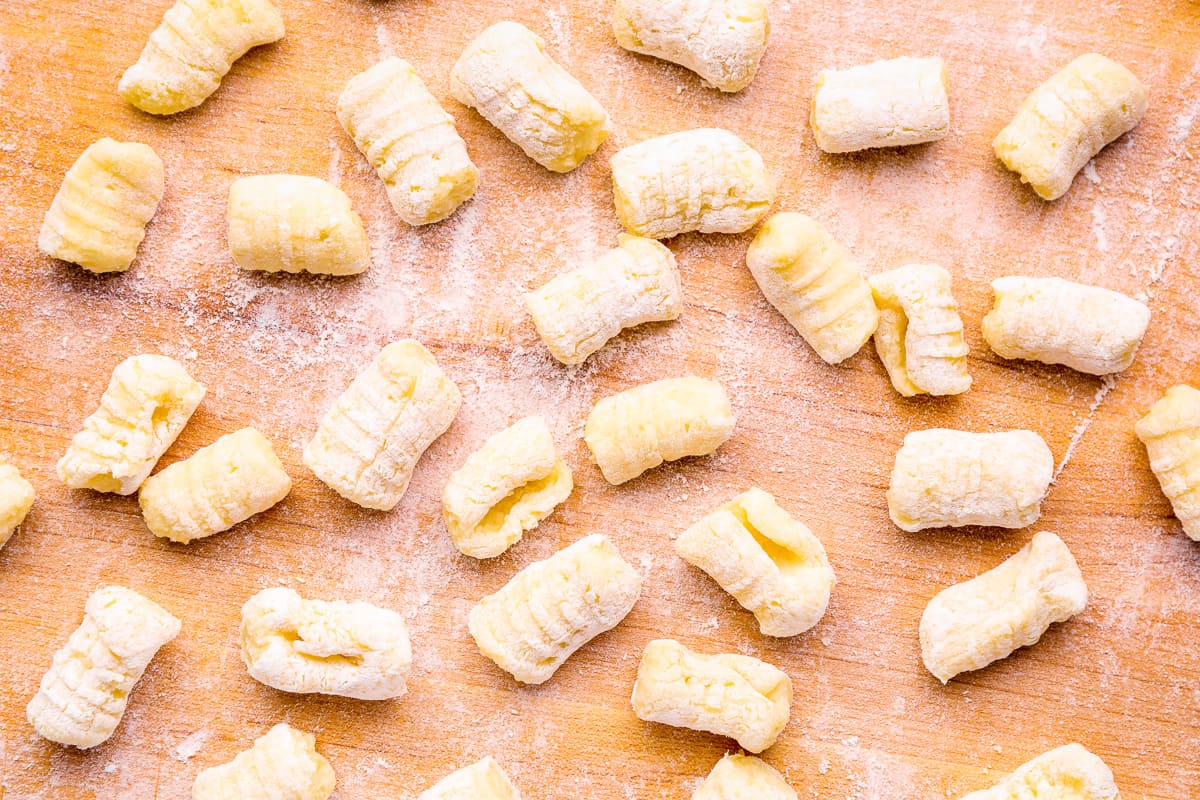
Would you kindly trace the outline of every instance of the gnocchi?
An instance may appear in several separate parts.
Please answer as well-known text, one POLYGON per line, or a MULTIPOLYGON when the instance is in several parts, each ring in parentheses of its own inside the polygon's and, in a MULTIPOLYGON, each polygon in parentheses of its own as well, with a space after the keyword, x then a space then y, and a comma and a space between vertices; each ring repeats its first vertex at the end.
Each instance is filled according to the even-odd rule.
POLYGON ((969 793, 960 800, 1121 800, 1112 771, 1102 760, 1078 743, 1071 743, 1046 752, 1023 765, 993 787, 969 793))
POLYGON ((165 14, 161 23, 152 33, 137 61, 123 73, 117 91, 127 102, 145 112, 158 115, 174 114, 200 105, 217 90, 222 79, 237 60, 252 48, 277 41, 284 36, 284 24, 278 9, 268 0, 178 0, 165 14))
POLYGON ((787 675, 773 666, 750 656, 735 654, 702 654, 690 650, 672 639, 653 640, 645 647, 630 701, 638 719, 713 733, 735 739, 742 748, 752 753, 759 753, 774 744, 788 721, 792 696, 792 684, 787 675))
POLYGON ((725 92, 737 92, 747 87, 753 80, 766 47, 769 30, 768 10, 766 0, 684 0, 670 4, 652 0, 617 0, 614 7, 613 31, 619 45, 630 51, 659 58, 683 66, 699 75, 705 83, 725 92))
POLYGON ((1038 532, 1025 547, 999 565, 972 579, 941 591, 927 604, 920 621, 919 632, 923 660, 926 667, 943 684, 962 672, 977 670, 1008 656, 1019 648, 1035 644, 1051 624, 1064 621, 1085 609, 1088 592, 1077 563, 1064 542, 1052 532, 1038 532))
POLYGON ((978 525, 1017 528, 1029 526, 1039 518, 1043 499, 1053 478, 1054 464, 1052 453, 1041 436, 1028 430, 980 433, 943 429, 929 429, 909 433, 897 453, 887 495, 890 518, 900 529, 909 532, 935 527, 978 525))
POLYGON ((240 753, 231 762, 202 770, 194 780, 191 800, 328 800, 335 786, 335 774, 329 762, 316 750, 314 736, 280 722, 256 740, 251 748, 240 753))
POLYGON ((17 467, 10 463, 0 454, 0 549, 4 546, 15 531, 25 519, 35 500, 35 492, 31 483, 23 477, 17 467))
POLYGON ((488 756, 468 766, 455 771, 419 795, 417 800, 520 800, 520 794, 501 767, 492 757, 488 756))
POLYGON ((369 244, 362 220, 353 210, 349 199, 340 189, 319 178, 282 174, 244 177, 234 181, 230 189, 227 219, 228 239, 235 262, 243 269, 293 273, 304 272, 334 275, 350 275, 364 272, 370 265, 369 244))
POLYGON ((163 454, 180 434, 205 394, 205 387, 191 378, 181 363, 165 356, 143 354, 124 359, 114 370, 96 411, 84 421, 83 429, 74 435, 66 452, 57 463, 57 474, 67 487, 128 495, 138 490, 163 454))
POLYGON ((363 507, 385 511, 393 508, 405 493, 415 467, 423 452, 449 428, 461 405, 461 393, 436 363, 432 355, 416 340, 409 339, 387 345, 355 379, 320 421, 317 431, 303 452, 303 462, 325 483, 343 497, 363 507))
POLYGON ((810 123, 818 147, 828 153, 846 153, 875 148, 901 147, 940 140, 948 133, 950 121, 945 65, 941 58, 903 57, 856 66, 842 70, 822 70, 817 74, 810 116, 810 123))
POLYGON ((940 396, 959 394, 970 389, 971 380, 967 367, 968 348, 963 335, 963 325, 952 293, 950 274, 940 266, 929 264, 912 264, 872 276, 869 281, 880 315, 874 338, 875 347, 893 386, 902 396, 909 397, 921 394, 940 396))
POLYGON ((51 666, 42 678, 37 692, 26 707, 27 719, 39 735, 51 741, 84 749, 95 747, 110 738, 122 719, 132 690, 159 649, 176 637, 181 627, 180 621, 159 605, 134 591, 120 586, 110 585, 99 588, 88 597, 82 623, 55 654, 51 666))
POLYGON ((139 502, 146 525, 154 535, 180 543, 186 543, 222 532, 280 502, 290 491, 291 481, 268 440, 254 428, 245 428, 223 436, 185 460, 171 465, 146 480, 139 491, 139 502))
POLYGON ((403 618, 396 612, 361 602, 306 600, 289 587, 273 587, 258 592, 242 606, 240 636, 242 658, 252 678, 279 691, 304 694, 317 693, 366 700, 385 700, 404 696, 412 659, 410 644, 403 618))
POLYGON ((760 759, 752 756, 736 755, 726 755, 717 763, 704 781, 692 795, 691 800, 798 800, 797 793, 787 783, 779 772, 760 759))
POLYGON ((585 441, 604 477, 611 484, 621 484, 666 461, 712 453, 731 437, 735 421, 726 390, 717 382, 692 376, 650 382, 602 399, 595 404, 586 421, 585 441))
POLYGON ((391 206, 404 222, 411 225, 422 225, 437 222, 447 217, 475 194, 480 175, 455 127, 454 120, 437 101, 409 63, 397 58, 388 58, 349 80, 338 100, 336 117, 385 185, 391 206))
POLYGON ((523 684, 540 684, 549 679, 569 656, 596 636, 615 627, 630 612, 640 593, 641 577, 604 535, 589 535, 543 561, 533 563, 519 572, 499 591, 482 599, 469 613, 468 630, 482 653, 523 684))
POLYGON ((683 559, 707 573, 745 608, 755 614, 762 634, 779 637, 793 636, 813 628, 825 613, 835 579, 823 546, 807 527, 789 515, 767 492, 754 488, 740 495, 691 526, 675 540, 675 550, 683 559))
POLYGON ((106 137, 89 146, 69 169, 45 216, 38 240, 39 249, 48 256, 75 264, 93 273, 125 271, 129 268, 145 235, 145 227, 155 214, 164 192, 164 166, 158 155, 147 144, 118 142, 106 137))
POLYGON ((682 304, 681 282, 674 256, 667 248, 655 240, 621 233, 618 246, 591 264, 558 276, 523 298, 539 335, 554 357, 564 364, 575 365, 583 362, 624 329, 650 322, 675 320, 680 315, 682 304))
POLYGON ((1151 467, 1185 532, 1192 540, 1200 541, 1200 493, 1196 492, 1200 484, 1200 392, 1185 383, 1168 390, 1135 425, 1135 433, 1146 449, 1151 467))
POLYGON ((1013 119, 994 139, 993 148, 998 159, 1010 170, 1019 174, 1022 183, 1028 183, 1044 200, 1054 200, 1066 193, 1078 172, 1108 144, 1136 126, 1145 113, 1148 101, 1145 86, 1126 67, 1100 54, 1090 53, 1077 58, 1033 91, 1021 105, 1013 119))
POLYGON ((1002 357, 1033 360, 1049 364, 1062 364, 1086 374, 1103 375, 1123 371, 1129 367, 1149 323, 1150 311, 1146 305, 1123 294, 1103 288, 1075 283, 1056 278, 1035 278, 1008 276, 993 281, 994 307, 982 320, 983 335, 991 349, 1002 357))
POLYGON ((524 531, 531 530, 572 492, 573 486, 571 470, 556 452, 550 430, 542 417, 530 415, 488 439, 450 478, 443 493, 443 518, 455 546, 466 555, 481 559, 498 556, 522 538, 524 531))
POLYGON ((879 314, 869 284, 847 249, 816 221, 800 213, 784 212, 769 217, 747 250, 746 262, 762 293, 825 362, 836 365, 857 353, 877 329, 879 314))
POLYGON ((474 109, 538 164, 554 172, 569 172, 600 147, 611 131, 607 112, 584 87, 546 53, 544 41, 522 24, 503 20, 487 28, 468 44, 453 68, 450 77, 450 92, 459 102, 474 109))

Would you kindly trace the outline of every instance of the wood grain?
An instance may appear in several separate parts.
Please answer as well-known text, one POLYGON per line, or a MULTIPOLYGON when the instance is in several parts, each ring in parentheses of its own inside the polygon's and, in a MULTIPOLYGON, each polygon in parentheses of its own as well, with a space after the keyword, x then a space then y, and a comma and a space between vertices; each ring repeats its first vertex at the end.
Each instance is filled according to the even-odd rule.
POLYGON ((114 87, 169 3, 163 0, 59 4, 9 0, 0 9, 0 208, 0 443, 39 491, 30 519, 0 554, 0 794, 2 798, 186 798, 197 770, 226 761, 280 719, 313 732, 338 773, 338 798, 411 797, 453 769, 492 753, 529 798, 685 798, 731 741, 638 722, 627 702, 641 647, 652 637, 673 636, 696 648, 753 653, 786 669, 797 699, 783 740, 766 754, 805 798, 910 799, 965 795, 1048 748, 1075 739, 1106 759, 1127 798, 1178 800, 1200 796, 1200 647, 1200 550, 1181 534, 1132 434, 1132 422, 1172 383, 1200 380, 1200 250, 1196 236, 1200 5, 1182 0, 1085 6, 1068 0, 829 4, 775 0, 771 45, 754 85, 732 98, 706 89, 686 70, 619 50, 608 31, 607 4, 557 0, 280 0, 289 35, 239 61, 216 95, 197 110, 158 120, 123 105, 114 87), (685 236, 671 242, 685 281, 684 317, 628 333, 576 370, 560 368, 541 347, 519 304, 520 293, 616 244, 606 162, 617 148, 656 134, 708 124, 729 127, 760 149, 781 185, 776 207, 817 216, 874 271, 924 259, 950 268, 968 331, 974 388, 958 399, 899 399, 869 348, 837 369, 822 364, 761 297, 742 261, 749 237, 685 236), (230 532, 184 547, 157 541, 142 525, 134 499, 65 490, 53 466, 120 360, 141 351, 182 357, 210 393, 163 465, 249 423, 272 437, 296 484, 284 503, 230 532), (300 464, 300 452, 323 410, 383 343, 412 334, 428 344, 466 396, 462 415, 422 460, 408 495, 393 513, 370 513, 339 499, 300 464), (255 590, 284 582, 315 598, 356 597, 404 611, 415 643, 410 695, 385 704, 285 695, 253 682, 241 665, 235 638, 240 604, 255 590), (466 632, 467 609, 522 567, 593 531, 607 533, 646 574, 644 595, 625 623, 578 653, 545 686, 521 688, 477 652, 466 632), (887 520, 884 492, 894 453, 906 431, 935 425, 980 430, 1030 426, 1045 436, 1062 471, 1034 529, 899 532, 887 520), (331 112, 343 82, 387 53, 409 59, 454 116, 483 177, 479 196, 442 225, 405 227, 331 112), (1006 661, 941 687, 919 664, 916 625, 925 602, 941 588, 997 564, 1041 528, 1059 532, 1077 556, 1093 594, 1088 610, 1006 661), (671 538, 695 518, 753 484, 769 491, 823 539, 839 577, 829 614, 811 633, 782 642, 759 637, 752 617, 672 553, 671 538), (462 45, 487 24, 508 17, 528 23, 612 113, 613 139, 572 175, 550 175, 447 93, 447 74, 462 45), (114 738, 88 753, 57 747, 35 736, 23 711, 54 651, 79 621, 85 596, 101 582, 119 582, 152 596, 184 620, 183 633, 154 660, 114 738), (1150 112, 1136 131, 1104 151, 1063 200, 1044 204, 992 158, 989 142, 1029 90, 1076 55, 1096 49, 1130 66, 1151 88, 1150 112), (993 277, 1014 273, 1063 276, 1147 296, 1155 316, 1134 368, 1108 383, 1063 369, 997 360, 978 334, 993 277), (235 176, 271 171, 317 175, 341 184, 369 225, 375 264, 364 276, 339 280, 240 273, 223 241, 226 192, 235 176), (483 564, 457 555, 439 520, 440 491, 449 473, 490 434, 526 413, 546 414, 578 482, 570 501, 504 557, 483 564), (66 168, 100 135, 150 143, 167 163, 168 192, 131 271, 98 278, 37 254, 36 231, 66 168), (939 144, 838 158, 818 154, 805 123, 815 70, 908 54, 942 54, 951 74, 952 134, 939 144), (579 438, 593 400, 645 380, 689 373, 716 378, 728 386, 740 419, 734 438, 714 457, 669 465, 617 489, 604 484, 579 438))

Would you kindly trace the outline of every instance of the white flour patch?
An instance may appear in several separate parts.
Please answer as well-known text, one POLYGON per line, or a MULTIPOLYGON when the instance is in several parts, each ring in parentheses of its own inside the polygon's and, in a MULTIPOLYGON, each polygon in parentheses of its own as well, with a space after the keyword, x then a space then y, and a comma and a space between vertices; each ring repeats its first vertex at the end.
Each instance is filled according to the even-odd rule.
POLYGON ((385 23, 381 22, 376 24, 375 32, 379 53, 381 59, 396 56, 397 52, 395 43, 393 39, 390 31, 385 23))
POLYGON ((1093 159, 1088 162, 1085 166, 1082 173, 1085 179, 1091 183, 1097 185, 1101 184, 1101 179, 1095 167, 1095 160, 1093 159))
POLYGON ((1084 418, 1076 427, 1072 433, 1066 450, 1060 462, 1056 467, 1053 476, 1052 483, 1057 481, 1061 473, 1073 455, 1075 450, 1091 425, 1098 409, 1108 394, 1115 386, 1115 377, 1111 375, 1102 376, 1102 382, 1094 394, 1084 418))
POLYGON ((328 142, 330 153, 327 175, 328 182, 337 187, 341 187, 341 149, 336 137, 329 137, 328 142))
POLYGON ((562 6, 546 8, 546 17, 551 29, 551 35, 556 51, 553 57, 561 63, 567 63, 567 56, 570 52, 570 34, 569 21, 566 9, 562 6))
POLYGON ((1015 39, 1015 47, 1019 50, 1023 50, 1034 56, 1040 56, 1048 37, 1047 29, 1044 25, 1030 26, 1025 22, 1021 27, 1027 31, 1015 39))
POLYGON ((210 732, 206 730, 199 730, 184 738, 176 747, 172 755, 178 761, 186 763, 187 761, 198 753, 211 736, 210 732))
POLYGON ((1096 249, 1104 254, 1109 251, 1109 244, 1107 234, 1107 217, 1106 213, 1101 205, 1098 203, 1093 206, 1091 215, 1092 219, 1091 230, 1096 242, 1096 249))

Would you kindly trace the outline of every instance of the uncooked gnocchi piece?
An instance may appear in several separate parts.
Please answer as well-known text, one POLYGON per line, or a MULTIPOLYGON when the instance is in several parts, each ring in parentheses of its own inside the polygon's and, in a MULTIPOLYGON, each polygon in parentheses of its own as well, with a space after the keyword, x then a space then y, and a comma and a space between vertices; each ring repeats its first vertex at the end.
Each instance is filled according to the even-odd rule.
POLYGON ((177 635, 181 626, 180 621, 156 603, 127 588, 111 585, 95 590, 88 598, 82 623, 55 654, 51 665, 26 709, 27 719, 39 734, 49 740, 83 749, 94 747, 108 740, 122 719, 131 691, 158 650, 177 635))
POLYGON ((10 463, 0 454, 0 549, 7 542, 17 528, 24 520, 31 508, 35 499, 35 492, 33 486, 20 473, 17 467, 10 463))
POLYGON ((869 280, 880 315, 874 337, 875 347, 895 389, 906 398, 920 394, 940 396, 964 393, 972 384, 967 369, 968 348, 963 335, 963 325, 952 293, 950 274, 940 266, 929 264, 910 264, 897 269, 874 275, 869 280))
POLYGON ((679 64, 696 73, 708 84, 724 92, 737 92, 751 83, 766 47, 769 30, 768 10, 765 0, 683 0, 667 3, 657 0, 616 0, 613 17, 613 31, 619 45, 628 50, 679 64))
POLYGON ((454 119, 443 109, 409 63, 397 58, 388 58, 352 78, 339 97, 336 114, 342 126, 384 183, 392 207, 404 222, 414 226, 434 223, 447 217, 474 194, 478 185, 479 173, 454 125, 454 119))
POLYGON ((1184 530, 1191 539, 1200 541, 1200 392, 1185 383, 1168 390, 1135 425, 1135 433, 1146 448, 1150 465, 1184 530))
POLYGON ((591 264, 560 275, 524 297, 524 303, 542 340, 557 360, 568 365, 580 364, 624 329, 649 322, 674 320, 679 316, 682 306, 681 282, 673 253, 657 241, 620 233, 618 246, 591 264))
POLYGON ((525 567, 497 592, 484 597, 469 613, 469 630, 481 652, 523 684, 539 684, 547 681, 568 657, 596 636, 615 627, 630 612, 640 593, 641 577, 622 557, 606 536, 591 534, 548 558, 525 567))
POLYGON ((257 739, 251 748, 240 753, 231 762, 202 770, 196 777, 192 791, 192 800, 326 800, 334 791, 335 777, 331 764, 315 749, 315 737, 281 722, 257 739))
POLYGON ((672 639, 653 640, 645 647, 630 701, 638 719, 713 733, 735 739, 742 748, 758 754, 774 744, 788 721, 792 696, 792 684, 787 675, 775 667, 753 657, 737 654, 702 654, 690 650, 672 639))
POLYGON ((616 214, 625 228, 636 235, 656 239, 668 238, 691 231, 703 233, 740 233, 750 228, 766 214, 774 197, 775 181, 766 169, 761 155, 734 134, 724 129, 711 128, 689 130, 650 139, 620 150, 610 159, 616 214))
POLYGON ((532 529, 571 493, 573 486, 571 470, 556 452, 550 430, 542 416, 529 416, 492 436, 452 474, 443 493, 443 518, 455 546, 466 555, 481 559, 498 556, 522 538, 524 532, 532 529))
POLYGON ((707 573, 744 607, 754 613, 763 634, 780 637, 793 636, 812 628, 825 613, 835 579, 823 546, 807 527, 780 508, 770 494, 755 488, 738 496, 691 526, 675 540, 675 550, 683 559, 707 573))
POLYGON ((1066 193, 1078 172, 1107 145, 1137 125, 1147 109, 1147 94, 1144 85, 1124 66, 1102 55, 1091 53, 1079 57, 1034 90, 1021 105, 1012 121, 998 134, 993 143, 995 154, 1007 168, 1019 174, 1023 183, 1028 183, 1041 198, 1052 201, 1066 193))
POLYGON ((404 696, 412 659, 409 639, 402 617, 393 611, 362 602, 307 600, 290 588, 274 587, 258 592, 243 605, 240 635, 242 657, 252 678, 281 691, 304 694, 317 693, 367 700, 385 700, 404 696))
POLYGON ((235 61, 252 48, 279 40, 284 36, 284 24, 279 12, 268 0, 178 0, 165 14, 161 23, 151 34, 136 63, 128 68, 119 81, 118 92, 126 101, 145 112, 160 115, 173 114, 198 106, 215 92, 235 61))
POLYGON ((574 78, 546 54, 544 41, 522 24, 503 20, 487 28, 468 44, 450 72, 450 92, 460 102, 474 109, 538 164, 554 172, 568 172, 574 169, 603 143, 610 131, 609 116, 598 101, 574 78))
POLYGON ((364 272, 370 265, 369 244, 362 220, 353 210, 349 198, 340 189, 316 177, 280 174, 251 176, 235 180, 230 188, 227 219, 228 239, 235 262, 243 269, 293 273, 304 272, 334 275, 349 275, 364 272))
POLYGON ((869 283, 847 249, 814 220, 800 213, 783 212, 769 218, 751 243, 746 256, 747 265, 766 299, 780 312, 822 359, 835 365, 857 353, 877 329, 879 315, 869 283))
POLYGON ((1151 312, 1146 305, 1123 294, 1103 288, 1071 282, 1056 277, 1046 278, 1007 276, 993 281, 994 307, 982 320, 982 334, 994 352, 1005 358, 1034 360, 1049 364, 1062 364, 1087 374, 1102 375, 1123 371, 1130 366, 1148 325, 1151 312))
POLYGON ((726 755, 717 763, 703 782, 693 794, 691 800, 797 800, 797 793, 787 783, 779 772, 759 758, 741 755, 726 755))
POLYGON ((161 159, 149 146, 138 143, 124 143, 103 137, 87 148, 68 171, 45 216, 38 240, 39 249, 49 256, 76 264, 94 273, 123 271, 129 268, 145 235, 145 227, 155 213, 164 193, 164 168, 161 159))
POLYGON ((415 467, 423 452, 449 428, 461 405, 461 392, 439 367, 431 354, 418 341, 409 339, 387 345, 355 379, 323 417, 314 436, 303 452, 303 462, 325 483, 343 497, 363 507, 385 511, 393 508, 405 493, 415 467))
POLYGON ((937 57, 925 58, 901 57, 857 66, 842 70, 822 70, 816 75, 810 122, 818 148, 829 153, 848 153, 867 149, 899 147, 940 140, 948 133, 950 118, 944 61, 937 57))
POLYGON ((887 496, 890 517, 899 528, 909 533, 933 527, 978 525, 1019 528, 1033 524, 1040 515, 1042 501, 1053 477, 1054 463, 1052 454, 1042 437, 1028 429, 979 434, 942 428, 910 432, 897 453, 887 496))
POLYGON ((1076 561, 1063 541, 1051 532, 1038 532, 1025 547, 999 565, 972 579, 945 589, 930 600, 921 618, 919 630, 923 661, 930 672, 943 683, 963 672, 977 670, 1008 656, 1019 648, 1035 644, 1052 623, 1061 622, 1082 611, 1086 607, 1088 591, 1076 561))
POLYGON ((268 440, 257 430, 248 427, 223 436, 185 460, 172 464, 146 480, 139 491, 139 502, 146 525, 154 535, 184 544, 224 531, 280 502, 290 491, 291 481, 268 440))
POLYGON ((602 399, 595 404, 586 421, 585 441, 604 477, 611 484, 621 484, 666 461, 712 453, 731 437, 735 422, 727 392, 718 382, 692 376, 651 382, 602 399))
POLYGON ((57 464, 57 474, 67 487, 128 495, 138 490, 162 455, 178 437, 205 394, 205 387, 191 378, 179 362, 162 355, 138 355, 126 359, 115 368, 96 411, 84 421, 83 429, 74 435, 67 451, 57 464))
POLYGON ((520 800, 520 794, 501 767, 492 757, 488 756, 468 766, 455 771, 419 795, 417 800, 520 800))
POLYGON ((972 792, 960 800, 1121 800, 1111 769, 1098 757, 1079 744, 1072 743, 1051 750, 1026 763, 991 788, 972 792))

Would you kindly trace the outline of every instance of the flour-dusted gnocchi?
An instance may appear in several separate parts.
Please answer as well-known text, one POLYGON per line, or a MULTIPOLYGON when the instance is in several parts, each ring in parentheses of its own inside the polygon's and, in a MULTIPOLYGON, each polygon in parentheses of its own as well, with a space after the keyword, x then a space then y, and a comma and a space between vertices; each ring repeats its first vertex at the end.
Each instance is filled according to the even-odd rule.
POLYGON ((363 507, 387 511, 393 508, 405 493, 415 467, 423 452, 449 428, 461 405, 461 393, 436 363, 432 355, 417 341, 410 339, 388 344, 356 378, 323 417, 314 436, 303 452, 303 462, 325 483, 343 497, 363 507))
POLYGON ((905 397, 926 394, 938 396, 958 394, 969 390, 972 381, 967 369, 968 348, 963 335, 963 325, 952 293, 950 274, 940 266, 929 264, 912 264, 872 276, 869 280, 880 315, 874 338, 875 347, 895 389, 905 397))
POLYGON ((675 550, 682 558, 711 576, 745 608, 754 613, 763 634, 781 637, 793 636, 812 628, 825 613, 835 578, 823 546, 807 527, 784 511, 767 492, 754 488, 736 497, 690 527, 675 540, 675 550))
POLYGON ((829 153, 845 153, 874 148, 900 147, 940 140, 948 133, 950 118, 944 61, 937 57, 924 58, 902 57, 857 66, 842 70, 821 70, 816 77, 810 116, 810 123, 818 148, 829 153))
POLYGON ((1079 170, 1108 144, 1137 125, 1147 109, 1147 90, 1134 74, 1122 65, 1102 55, 1091 53, 1077 58, 1033 91, 1021 105, 1012 121, 998 134, 993 143, 995 154, 1007 168, 1019 174, 1023 183, 1028 183, 1041 198, 1051 201, 1065 194, 1079 170))
POLYGON ((532 529, 571 493, 573 486, 572 471, 557 453, 546 421, 540 416, 526 417, 491 437, 452 474, 443 493, 443 518, 455 546, 466 555, 481 559, 498 556, 522 538, 524 532, 532 529))
POLYGON ((4 546, 19 525, 23 522, 31 508, 35 499, 35 492, 31 483, 23 477, 17 467, 9 463, 4 456, 0 454, 0 549, 4 546))
POLYGON ((469 43, 453 67, 450 77, 450 91, 458 101, 474 109, 538 164, 554 172, 570 172, 600 146, 610 133, 609 116, 601 105, 582 85, 547 54, 544 41, 522 24, 503 20, 489 27, 469 43))
POLYGON ((419 795, 417 800, 520 800, 520 794, 501 767, 492 757, 488 756, 468 766, 455 771, 419 795))
POLYGON ((291 481, 268 440, 256 429, 248 427, 223 436, 185 460, 171 465, 146 480, 139 491, 139 502, 146 525, 154 535, 182 544, 222 532, 280 502, 290 491, 291 481))
POLYGON ((568 657, 596 636, 615 627, 629 613, 640 594, 641 575, 622 558, 614 545, 603 535, 589 535, 548 558, 525 567, 495 594, 484 597, 469 613, 468 629, 482 653, 523 684, 539 684, 547 681, 568 657))
POLYGON ((1111 769, 1098 757, 1079 744, 1071 743, 1046 752, 1023 765, 993 787, 969 793, 960 800, 1121 800, 1111 769))
POLYGON ((398 613, 363 602, 326 601, 305 599, 288 587, 273 587, 258 592, 243 605, 240 633, 242 658, 252 678, 282 692, 330 694, 364 700, 383 700, 401 697, 406 691, 406 681, 411 665, 411 648, 404 621, 398 613))
POLYGON ((227 221, 228 239, 235 262, 243 269, 293 273, 304 272, 334 275, 349 275, 364 272, 370 265, 369 241, 361 219, 353 210, 349 198, 338 188, 319 178, 295 175, 278 174, 245 177, 235 180, 230 188, 227 221))
POLYGON ((716 764, 707 777, 692 795, 691 800, 798 800, 796 791, 787 783, 779 772, 759 758, 741 755, 726 755, 716 764))
POLYGON ((173 114, 198 106, 215 92, 235 61, 254 47, 275 42, 284 36, 284 24, 278 9, 267 0, 178 0, 165 14, 161 24, 153 31, 138 60, 123 73, 117 90, 126 101, 145 112, 160 115, 173 114))
POLYGON ((258 739, 251 748, 240 753, 231 762, 202 770, 196 777, 192 790, 192 800, 327 800, 335 787, 335 774, 329 762, 316 750, 314 736, 280 722, 258 739))
POLYGON ((391 205, 403 221, 411 225, 423 225, 443 220, 475 194, 479 178, 478 169, 471 160, 451 117, 438 102, 409 63, 397 58, 388 58, 352 78, 338 98, 337 115, 342 126, 384 183, 391 205))
POLYGON ((138 490, 162 455, 178 437, 205 394, 205 387, 191 378, 179 362, 162 355, 137 355, 124 360, 114 370, 96 411, 84 421, 83 429, 74 435, 66 452, 57 464, 57 474, 67 487, 128 495, 138 490))
POLYGON ((1052 623, 1061 622, 1082 611, 1087 603, 1088 592, 1078 565, 1064 542, 1052 532, 1038 532, 1025 547, 999 565, 974 578, 941 591, 928 604, 921 618, 919 632, 923 661, 930 672, 944 684, 960 673, 979 669, 1008 656, 1019 648, 1035 644, 1052 623))
POLYGON ((822 359, 835 365, 857 353, 876 330, 880 316, 869 284, 847 249, 814 220, 800 213, 783 212, 769 218, 751 243, 746 256, 747 265, 766 299, 780 312, 822 359))
POLYGON ((610 159, 616 214, 625 228, 636 235, 657 239, 667 238, 691 231, 706 233, 740 233, 750 228, 766 214, 774 197, 776 183, 765 166, 761 155, 728 130, 712 128, 687 130, 650 139, 620 150, 610 159))
POLYGON ((1191 539, 1200 541, 1200 391, 1186 384, 1180 384, 1168 390, 1135 425, 1135 433, 1146 448, 1150 465, 1184 530, 1191 539))
POLYGON ((690 376, 651 382, 602 399, 595 404, 586 421, 585 441, 604 477, 611 484, 621 484, 666 461, 712 453, 731 437, 735 421, 726 390, 715 381, 690 376))
POLYGON ((591 264, 560 275, 524 297, 524 303, 542 340, 556 359, 569 366, 581 363, 624 329, 649 322, 674 320, 679 316, 682 306, 681 281, 673 253, 657 241, 627 234, 619 234, 619 245, 591 264))
POLYGON ((1103 288, 1071 282, 1056 277, 1046 278, 1007 276, 993 281, 994 307, 982 320, 983 336, 993 351, 1005 358, 1034 360, 1050 364, 1062 364, 1087 374, 1102 375, 1123 371, 1129 367, 1149 323, 1150 311, 1146 305, 1123 294, 1103 288))
POLYGON ((45 216, 38 240, 39 249, 48 256, 76 264, 94 273, 123 271, 129 268, 145 235, 145 227, 156 211, 164 193, 164 168, 161 159, 149 146, 138 143, 125 143, 103 138, 87 148, 68 171, 45 216))
POLYGON ((94 591, 86 601, 83 621, 53 657, 52 665, 42 679, 38 690, 26 707, 27 719, 39 734, 49 740, 83 749, 94 747, 108 740, 122 719, 132 690, 159 649, 177 636, 181 626, 180 621, 156 603, 125 587, 108 585, 94 591))
POLYGON ((708 732, 733 738, 745 750, 757 754, 774 744, 788 721, 792 696, 792 683, 785 673, 771 665, 752 657, 738 654, 702 654, 690 650, 673 639, 652 640, 646 647, 638 670, 631 701, 636 716, 642 720, 708 732))
POLYGON ((889 513, 894 523, 904 531, 913 532, 932 527, 979 525, 1018 528, 1030 525, 1040 517, 1041 503, 1053 478, 1054 464, 1052 453, 1041 436, 1028 430, 980 433, 943 429, 929 429, 909 433, 897 453, 887 495, 889 513))
POLYGON ((751 83, 766 47, 769 30, 768 10, 766 0, 683 0, 667 3, 656 0, 616 0, 613 15, 613 31, 619 45, 628 50, 679 64, 696 73, 708 84, 724 92, 738 92, 751 83))

